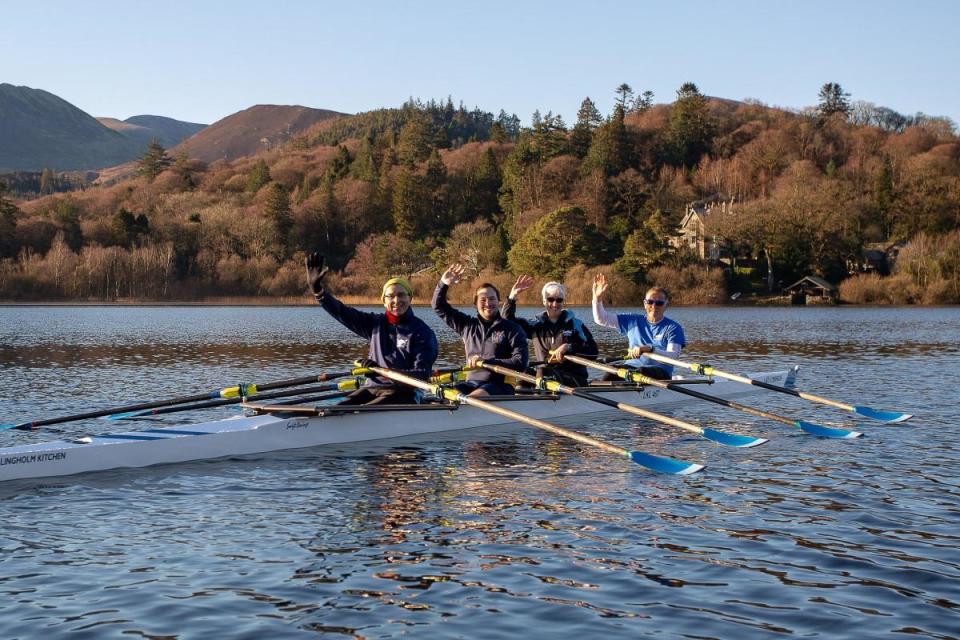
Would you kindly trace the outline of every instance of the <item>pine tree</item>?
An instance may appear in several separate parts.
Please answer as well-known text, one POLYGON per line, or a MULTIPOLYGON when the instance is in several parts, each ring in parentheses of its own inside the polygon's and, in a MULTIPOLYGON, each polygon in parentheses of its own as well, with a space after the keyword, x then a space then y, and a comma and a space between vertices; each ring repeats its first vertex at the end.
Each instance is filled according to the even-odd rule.
POLYGON ((19 248, 15 235, 15 230, 17 223, 17 218, 20 213, 19 208, 11 201, 4 197, 8 190, 6 182, 0 181, 0 259, 9 257, 13 257, 17 255, 19 248))
POLYGON ((598 109, 590 98, 586 97, 582 102, 578 112, 577 121, 571 133, 570 140, 570 146, 573 153, 578 157, 582 158, 586 157, 590 147, 595 129, 602 124, 603 119, 598 109))
POLYGON ((622 109, 624 113, 628 113, 631 109, 633 105, 633 99, 634 93, 629 84, 623 83, 617 87, 615 91, 617 96, 616 101, 616 106, 618 106, 622 109))
POLYGON ((252 169, 248 177, 246 188, 247 192, 255 193, 266 184, 271 181, 271 177, 269 168, 265 160, 261 158, 257 162, 252 169))
POLYGON ((397 157, 400 163, 408 167, 412 167, 424 160, 429 156, 431 149, 431 140, 428 123, 424 116, 418 114, 401 127, 396 146, 397 157))
POLYGON ((634 102, 632 110, 639 113, 643 113, 647 111, 652 107, 654 94, 652 91, 647 90, 637 97, 634 102))
POLYGON ((157 139, 152 139, 149 144, 146 152, 138 161, 140 174, 145 176, 151 181, 174 162, 167 153, 165 149, 157 139))
POLYGON ((631 148, 630 137, 624 122, 624 111, 618 103, 614 109, 614 113, 610 120, 596 131, 581 170, 586 174, 598 170, 606 177, 617 175, 629 166, 631 158, 631 148))
POLYGON ((838 83, 828 82, 821 87, 819 94, 818 112, 824 117, 828 117, 837 113, 841 113, 845 116, 849 115, 851 111, 851 107, 849 99, 850 94, 843 91, 842 87, 838 83))
POLYGON ((670 139, 674 164, 691 168, 697 165, 702 155, 708 151, 712 140, 713 130, 706 100, 694 83, 688 82, 683 84, 677 92, 677 99, 674 103, 670 121, 670 139))
POLYGON ((276 247, 274 253, 278 259, 283 260, 289 255, 290 234, 293 224, 289 195, 286 190, 281 184, 275 182, 270 185, 264 208, 264 214, 271 222, 273 228, 276 247))

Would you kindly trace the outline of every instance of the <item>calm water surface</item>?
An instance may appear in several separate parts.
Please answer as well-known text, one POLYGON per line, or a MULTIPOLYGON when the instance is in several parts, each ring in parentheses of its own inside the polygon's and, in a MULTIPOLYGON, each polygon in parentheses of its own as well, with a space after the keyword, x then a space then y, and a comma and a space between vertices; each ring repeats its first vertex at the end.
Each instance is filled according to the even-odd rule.
MULTIPOLYGON (((868 436, 854 441, 821 440, 772 422, 703 403, 675 411, 677 417, 772 439, 766 446, 737 451, 632 417, 602 417, 576 427, 625 448, 639 448, 709 465, 693 478, 658 475, 594 449, 523 426, 474 431, 452 438, 282 452, 244 460, 226 460, 0 485, 0 638, 291 638, 295 637, 566 638, 960 637, 960 393, 960 308, 830 309, 677 308, 668 314, 684 324, 690 343, 686 354, 738 372, 800 364, 802 389, 855 403, 916 413, 904 426, 856 423, 847 414, 778 394, 751 396, 746 402, 771 411, 834 425, 862 427, 868 436)), ((0 307, 0 424, 315 373, 364 355, 364 344, 314 308, 0 307)), ((460 345, 428 309, 416 308, 441 337, 441 364, 459 363, 460 345)), ((51 432, 0 431, 0 446, 53 438, 51 432)), ((110 431, 117 423, 91 421, 61 425, 69 435, 110 431)), ((598 327, 594 332, 607 355, 616 355, 624 345, 617 334, 598 327)), ((163 417, 166 423, 232 415, 232 409, 163 417)))

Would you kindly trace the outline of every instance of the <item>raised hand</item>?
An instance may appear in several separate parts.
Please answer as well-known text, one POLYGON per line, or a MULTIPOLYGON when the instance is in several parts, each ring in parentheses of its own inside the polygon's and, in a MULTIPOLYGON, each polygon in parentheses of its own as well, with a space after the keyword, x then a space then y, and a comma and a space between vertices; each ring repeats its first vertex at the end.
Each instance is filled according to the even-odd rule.
POLYGON ((330 269, 325 265, 325 260, 324 256, 316 252, 307 255, 306 262, 307 281, 314 295, 320 295, 324 293, 325 289, 322 282, 325 275, 330 269))
POLYGON ((595 277, 592 289, 593 298, 596 300, 600 300, 607 290, 609 285, 604 274, 598 273, 595 277))
POLYGON ((466 267, 459 263, 453 263, 441 276, 441 281, 448 286, 459 283, 466 267))
POLYGON ((510 292, 509 297, 510 298, 515 300, 518 295, 532 287, 534 282, 533 277, 528 275, 520 275, 517 279, 510 292))

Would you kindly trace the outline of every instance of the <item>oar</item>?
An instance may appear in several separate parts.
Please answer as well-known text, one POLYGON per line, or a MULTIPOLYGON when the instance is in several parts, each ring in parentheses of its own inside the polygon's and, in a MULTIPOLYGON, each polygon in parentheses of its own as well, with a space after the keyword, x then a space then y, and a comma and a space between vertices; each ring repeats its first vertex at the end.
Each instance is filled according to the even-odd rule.
POLYGON ((896 423, 905 421, 911 418, 911 414, 873 409, 869 407, 851 405, 793 389, 753 379, 748 377, 719 370, 709 365, 682 361, 663 356, 659 354, 647 353, 648 358, 676 366, 687 368, 696 373, 702 375, 719 377, 795 396, 810 401, 827 405, 857 414, 864 417, 889 423, 896 423))
POLYGON ((810 434, 822 437, 835 438, 855 438, 861 436, 861 432, 832 428, 801 420, 795 420, 740 404, 729 400, 706 394, 661 380, 657 380, 643 375, 631 369, 614 367, 576 356, 565 355, 566 360, 616 375, 627 380, 670 390, 742 411, 761 417, 797 427, 810 434))
MULTIPOLYGON (((151 416, 216 407, 241 403, 245 397, 240 396, 230 398, 211 400, 197 403, 148 409, 137 411, 112 414, 104 417, 108 420, 133 419, 146 416, 151 416)), ((353 378, 342 382, 266 393, 258 393, 247 397, 248 400, 256 400, 286 397, 336 390, 341 391, 351 391, 357 389, 362 382, 362 378, 353 378)))
POLYGON ((631 405, 622 403, 572 387, 564 385, 554 380, 548 380, 496 365, 488 364, 481 364, 482 367, 499 374, 506 375, 534 384, 538 388, 570 395, 619 409, 629 413, 681 428, 723 445, 738 447, 751 447, 766 443, 767 439, 729 433, 709 428, 705 428, 631 405))
POLYGON ((16 424, 1 424, 0 430, 5 429, 31 430, 43 426, 91 418, 96 418, 112 414, 183 404, 211 399, 238 397, 253 394, 260 391, 296 386, 325 381, 349 375, 361 375, 365 370, 355 369, 350 371, 335 373, 327 373, 259 384, 243 384, 214 391, 164 400, 140 403, 54 418, 34 420, 16 424))
POLYGON ((597 447, 607 452, 626 457, 638 464, 659 472, 680 475, 688 475, 701 470, 703 465, 691 463, 638 451, 629 451, 569 430, 564 429, 535 418, 529 417, 480 399, 468 396, 450 388, 427 382, 383 368, 371 367, 370 370, 378 375, 437 395, 447 400, 479 408, 528 425, 587 444, 597 447))

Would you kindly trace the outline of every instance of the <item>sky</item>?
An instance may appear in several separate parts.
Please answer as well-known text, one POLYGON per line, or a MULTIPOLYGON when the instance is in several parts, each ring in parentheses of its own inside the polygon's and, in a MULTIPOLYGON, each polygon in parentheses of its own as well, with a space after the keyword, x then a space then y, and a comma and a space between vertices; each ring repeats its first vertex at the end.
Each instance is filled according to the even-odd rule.
POLYGON ((920 112, 960 122, 960 2, 952 0, 764 1, 730 0, 636 1, 440 1, 166 0, 162 2, 46 0, 40 4, 0 0, 0 81, 49 91, 94 116, 120 118, 148 114, 207 124, 257 104, 294 104, 349 113, 399 106, 409 98, 447 100, 497 114, 501 108, 529 124, 534 111, 559 113, 570 126, 584 97, 590 97, 604 115, 612 112, 616 87, 627 82, 636 92, 653 91, 655 104, 672 102, 680 85, 691 80, 706 95, 796 109, 817 105, 820 86, 837 81, 851 97, 911 115, 920 112))

